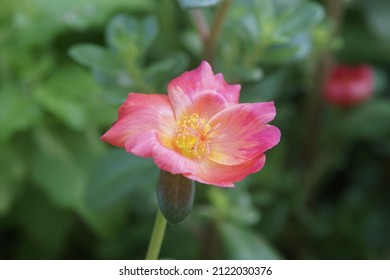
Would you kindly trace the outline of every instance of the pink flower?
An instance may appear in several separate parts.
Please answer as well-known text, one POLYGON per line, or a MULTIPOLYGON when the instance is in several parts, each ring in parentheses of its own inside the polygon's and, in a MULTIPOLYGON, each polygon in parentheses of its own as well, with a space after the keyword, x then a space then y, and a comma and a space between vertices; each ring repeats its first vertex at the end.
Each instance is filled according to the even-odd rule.
POLYGON ((127 152, 143 157, 152 157, 159 168, 174 174, 181 174, 186 177, 204 183, 224 187, 233 187, 235 182, 240 181, 249 174, 259 171, 264 166, 265 160, 264 152, 277 144, 281 138, 279 128, 266 124, 273 119, 276 113, 273 102, 246 104, 238 104, 240 85, 228 85, 221 74, 214 75, 210 66, 207 62, 203 61, 197 69, 186 72, 171 81, 168 86, 168 95, 156 94, 142 94, 130 93, 126 101, 119 109, 117 122, 100 138, 113 145, 125 148, 127 152))
POLYGON ((372 68, 368 65, 363 65, 356 65, 358 66, 339 65, 333 68, 330 72, 325 83, 325 99, 331 104, 342 107, 353 106, 365 102, 372 97, 374 85, 374 74, 372 68))

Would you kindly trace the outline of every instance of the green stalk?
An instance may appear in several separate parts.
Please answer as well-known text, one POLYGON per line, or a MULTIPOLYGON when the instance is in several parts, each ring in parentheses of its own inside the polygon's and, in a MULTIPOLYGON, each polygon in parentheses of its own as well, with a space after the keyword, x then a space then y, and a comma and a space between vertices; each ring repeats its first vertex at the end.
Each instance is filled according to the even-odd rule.
POLYGON ((215 59, 215 54, 220 33, 222 29, 223 23, 226 16, 229 8, 232 3, 232 0, 223 0, 218 6, 217 10, 210 28, 201 9, 192 11, 192 14, 194 21, 195 26, 203 44, 204 57, 212 66, 215 59))
POLYGON ((148 249, 145 260, 157 260, 159 256, 160 251, 167 223, 159 208, 158 209, 153 230, 148 249))
POLYGON ((232 3, 232 0, 223 0, 219 5, 216 12, 211 28, 208 40, 206 42, 204 52, 204 56, 207 61, 212 65, 214 64, 215 56, 215 54, 220 33, 222 29, 223 23, 226 16, 229 8, 232 3))

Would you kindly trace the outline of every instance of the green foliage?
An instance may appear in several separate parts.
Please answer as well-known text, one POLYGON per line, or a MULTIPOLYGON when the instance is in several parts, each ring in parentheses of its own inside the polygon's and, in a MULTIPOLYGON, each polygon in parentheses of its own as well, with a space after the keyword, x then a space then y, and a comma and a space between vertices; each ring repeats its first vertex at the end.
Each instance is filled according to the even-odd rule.
MULTIPOLYGON (((224 20, 216 49, 214 70, 223 74, 228 83, 241 83, 241 102, 275 101, 277 115, 273 123, 282 130, 282 139, 279 145, 267 153, 267 162, 261 171, 248 177, 233 190, 197 184, 194 205, 190 214, 180 225, 168 226, 161 257, 182 259, 212 258, 221 259, 342 259, 349 258, 385 259, 390 257, 390 226, 388 216, 390 145, 389 61, 388 0, 354 1, 345 11, 345 19, 337 38, 332 37, 333 21, 325 14, 324 1, 294 0, 245 0, 232 2, 224 20), (309 128, 312 97, 318 94, 315 67, 327 51, 337 51, 334 57, 343 62, 375 64, 377 85, 374 97, 365 104, 344 110, 322 104, 319 110, 318 138, 315 142, 315 131, 309 128)), ((211 24, 221 0, 192 1, 188 0, 171 1, 137 0, 102 1, 5 0, 0 3, 0 242, 0 259, 144 259, 158 203, 155 188, 159 171, 151 159, 140 159, 119 148, 111 147, 99 139, 117 117, 117 110, 129 92, 166 93, 168 81, 197 65, 203 57, 204 46, 196 28, 192 9, 198 8, 211 24)))
POLYGON ((350 139, 357 140, 365 140, 386 139, 386 137, 390 136, 390 127, 388 121, 390 118, 390 101, 377 101, 366 105, 359 110, 359 112, 354 112, 344 120, 343 127, 344 132, 350 139), (357 130, 356 127, 361 128, 357 130))
MULTIPOLYGON (((86 196, 88 206, 97 211, 104 211, 113 207, 117 203, 125 198, 127 202, 130 196, 135 198, 139 197, 140 192, 144 191, 147 195, 157 180, 158 171, 151 160, 141 160, 122 151, 115 150, 106 154, 99 160, 99 164, 92 170, 89 181, 87 185, 86 196)), ((135 203, 137 199, 131 198, 130 202, 135 203)))
POLYGON ((218 4, 222 0, 178 0, 179 4, 180 4, 181 8, 187 9, 194 8, 201 8, 211 6, 218 4))
POLYGON ((145 65, 146 55, 157 35, 158 29, 158 24, 155 18, 151 16, 143 18, 139 18, 128 16, 124 14, 119 14, 113 18, 106 29, 105 36, 107 48, 89 43, 78 44, 69 49, 69 55, 75 60, 81 64, 91 69, 96 79, 100 84, 110 88, 128 89, 133 87, 134 91, 155 92, 171 75, 177 75, 183 71, 187 65, 187 59, 185 55, 179 52, 174 55, 169 55, 147 66, 145 65))
POLYGON ((280 259, 279 254, 275 252, 271 245, 259 234, 251 230, 241 226, 237 225, 233 225, 228 223, 225 223, 220 226, 219 230, 224 242, 224 246, 227 252, 229 259, 246 259, 251 260, 256 259, 269 260, 280 259))

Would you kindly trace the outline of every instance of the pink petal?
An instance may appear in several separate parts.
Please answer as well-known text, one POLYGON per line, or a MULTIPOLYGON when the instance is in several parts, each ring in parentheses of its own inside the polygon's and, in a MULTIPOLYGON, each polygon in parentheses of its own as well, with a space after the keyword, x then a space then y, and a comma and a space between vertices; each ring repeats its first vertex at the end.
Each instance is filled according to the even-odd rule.
POLYGON ((126 152, 131 153, 137 156, 144 157, 151 157, 152 155, 153 150, 154 146, 159 145, 161 145, 159 141, 158 140, 157 132, 154 130, 150 130, 145 132, 133 135, 133 136, 128 138, 128 139, 125 143, 125 148, 126 152))
POLYGON ((176 122, 174 118, 174 114, 169 102, 168 97, 164 95, 152 94, 136 94, 130 93, 125 102, 120 108, 118 112, 118 121, 100 138, 103 140, 113 145, 121 147, 126 147, 127 151, 137 150, 140 156, 149 156, 153 147, 153 144, 156 139, 156 134, 147 132, 153 131, 162 134, 170 135, 174 133, 174 126, 176 122), (142 150, 139 146, 137 149, 133 148, 140 144, 142 141, 142 150))
POLYGON ((229 103, 234 104, 238 103, 240 89, 240 85, 230 85, 225 82, 222 74, 214 75, 210 65, 204 60, 197 69, 186 72, 171 81, 168 85, 168 95, 177 117, 178 118, 188 109, 198 96, 209 93, 217 94, 221 96, 229 103))
POLYGON ((273 102, 264 102, 266 103, 241 104, 230 107, 221 112, 209 121, 210 126, 216 129, 210 143, 210 152, 209 159, 217 163, 227 165, 234 165, 241 164, 258 156, 274 146, 280 141, 280 133, 279 129, 266 123, 273 119, 275 115, 275 108, 273 102))
POLYGON ((195 99, 191 112, 198 113, 201 118, 205 120, 208 120, 221 111, 228 107, 228 105, 224 98, 221 95, 213 93, 205 93, 195 99))
POLYGON ((224 165, 209 161, 204 162, 198 165, 197 171, 193 174, 187 174, 186 176, 191 179, 207 184, 223 187, 234 187, 234 183, 243 180, 247 176, 260 170, 264 166, 265 162, 265 154, 261 154, 256 157, 248 161, 238 165, 224 165))
POLYGON ((161 169, 169 172, 173 174, 182 174, 185 176, 195 173, 196 171, 197 162, 185 157, 179 153, 174 150, 161 145, 155 145, 153 151, 153 158, 157 166, 161 169))
POLYGON ((153 151, 153 158, 157 166, 161 169, 169 172, 173 174, 182 174, 187 177, 202 183, 223 187, 234 187, 234 183, 240 181, 250 174, 257 172, 264 166, 265 160, 265 155, 261 154, 254 158, 238 165, 224 165, 216 163, 206 159, 204 160, 192 160, 185 157, 175 151, 160 145, 155 145, 153 151))

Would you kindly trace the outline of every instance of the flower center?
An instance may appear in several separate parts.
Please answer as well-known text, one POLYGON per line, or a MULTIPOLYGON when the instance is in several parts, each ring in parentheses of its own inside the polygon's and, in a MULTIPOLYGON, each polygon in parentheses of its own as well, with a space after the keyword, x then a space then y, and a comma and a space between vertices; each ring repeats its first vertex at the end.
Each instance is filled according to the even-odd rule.
POLYGON ((177 121, 177 126, 175 144, 180 153, 189 158, 203 158, 209 156, 209 143, 211 139, 215 133, 215 129, 212 129, 209 124, 206 123, 205 120, 201 119, 197 113, 193 113, 177 121))

